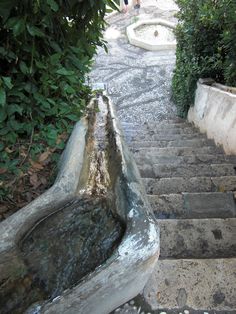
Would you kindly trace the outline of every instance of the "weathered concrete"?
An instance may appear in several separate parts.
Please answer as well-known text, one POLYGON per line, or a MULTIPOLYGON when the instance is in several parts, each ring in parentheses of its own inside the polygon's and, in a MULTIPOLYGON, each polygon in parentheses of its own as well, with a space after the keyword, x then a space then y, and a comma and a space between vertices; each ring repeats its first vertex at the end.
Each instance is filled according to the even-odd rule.
MULTIPOLYGON (((164 177, 203 177, 203 176, 210 177, 215 176, 213 175, 220 176, 224 175, 227 176, 233 176, 235 173, 234 166, 229 164, 203 165, 184 165, 184 166, 168 164, 160 164, 156 163, 152 165, 146 164, 142 165, 141 163, 139 166, 139 170, 143 178, 149 178, 158 179, 164 177)), ((153 160, 155 162, 154 157, 153 160)))
POLYGON ((181 177, 163 178, 157 179, 143 178, 144 183, 148 194, 162 194, 171 193, 194 192, 219 192, 236 191, 236 176, 226 176, 224 177, 195 177, 185 178, 181 177))
POLYGON ((169 155, 161 156, 139 156, 138 153, 135 157, 136 162, 140 165, 145 164, 151 163, 152 164, 171 164, 171 163, 175 165, 186 164, 203 164, 220 163, 218 162, 226 163, 230 163, 235 164, 236 160, 235 156, 226 156, 223 154, 213 154, 215 155, 209 154, 198 154, 187 156, 167 156, 169 155))
POLYGON ((213 86, 204 85, 204 79, 202 84, 198 82, 196 93, 194 106, 190 108, 188 115, 188 120, 194 123, 198 128, 199 126, 201 132, 206 132, 209 138, 214 139, 217 144, 223 145, 224 149, 227 154, 236 154, 236 95, 232 93, 222 90, 213 86))
POLYGON ((138 149, 144 149, 147 147, 151 148, 152 147, 160 148, 169 147, 197 147, 199 148, 204 146, 208 146, 212 145, 212 140, 197 138, 195 139, 190 139, 182 140, 184 139, 174 140, 167 140, 149 141, 151 140, 143 141, 132 141, 132 144, 129 146, 133 149, 137 148, 138 149))
POLYGON ((160 228, 161 236, 160 240, 161 246, 160 259, 175 258, 218 258, 230 258, 236 255, 236 218, 224 219, 212 219, 163 219, 158 221, 160 228))
POLYGON ((191 193, 171 194, 153 195, 149 195, 148 199, 150 203, 156 218, 161 219, 168 219, 166 218, 174 219, 178 219, 221 218, 225 218, 236 217, 236 208, 234 196, 235 195, 231 192, 226 193, 220 192, 206 193, 191 193))
POLYGON ((198 310, 211 310, 218 311, 223 309, 227 313, 234 313, 236 306, 236 287, 232 284, 235 280, 236 259, 182 259, 180 260, 165 260, 159 261, 151 278, 144 290, 144 297, 152 309, 179 309, 178 313, 182 312, 184 308, 189 308, 191 314, 191 309, 198 310))
MULTIPOLYGON (((53 187, 39 198, 4 221, 0 225, 0 276, 1 286, 15 284, 20 275, 21 280, 19 290, 25 291, 31 287, 31 280, 38 271, 41 277, 48 279, 48 285, 60 285, 60 280, 54 276, 46 276, 45 268, 39 264, 40 258, 37 249, 33 253, 28 251, 34 250, 32 242, 39 243, 43 251, 48 250, 47 242, 52 234, 53 228, 59 229, 55 232, 62 232, 63 226, 56 223, 58 215, 62 215, 64 209, 68 214, 66 219, 69 223, 69 237, 61 241, 61 245, 72 237, 78 226, 73 221, 73 215, 77 215, 77 208, 69 207, 80 204, 80 197, 87 196, 91 200, 94 196, 109 199, 109 212, 113 217, 117 217, 125 226, 125 233, 118 247, 113 245, 114 251, 107 261, 100 266, 91 264, 93 271, 79 282, 74 279, 73 288, 65 283, 64 278, 61 283, 66 290, 62 292, 56 289, 50 297, 55 298, 45 303, 38 303, 28 310, 28 313, 84 313, 102 313, 106 314, 118 306, 139 293, 150 275, 159 255, 159 230, 153 219, 139 176, 138 171, 120 135, 121 133, 112 105, 106 97, 99 98, 99 104, 100 111, 95 119, 94 109, 83 119, 77 125, 66 148, 58 177, 53 187), (96 142, 97 133, 103 132, 104 141, 99 143, 96 142), (45 238, 47 232, 40 233, 38 229, 49 226, 48 239, 45 238), (104 147, 108 149, 106 155, 102 153, 104 147), (30 276, 24 277, 28 271, 30 276), (29 260, 34 255, 34 261, 29 260), (99 117, 104 117, 101 121, 99 117), (47 241, 43 242, 44 237, 47 241)), ((53 256, 53 246, 51 246, 49 259, 52 264, 57 260, 60 265, 60 259, 71 259, 70 252, 64 252, 63 257, 58 256, 58 250, 53 256)), ((95 251, 99 250, 99 246, 107 246, 109 241, 115 236, 115 227, 110 226, 114 233, 109 239, 104 239, 100 236, 100 243, 95 251)), ((40 292, 40 302, 49 296, 40 292)), ((99 215, 93 215, 92 220, 96 221, 100 220, 99 215)), ((63 265, 68 274, 68 269, 76 265, 63 265)), ((99 210, 100 205, 96 201, 93 205, 99 210)), ((74 243, 68 250, 74 250, 77 243, 74 243)), ((47 253, 43 258, 43 262, 49 257, 47 253)), ((94 248, 87 253, 93 255, 94 248)), ((1 305, 5 299, 1 295, 1 305)), ((94 101, 92 107, 96 105, 98 101, 94 101)), ((83 207, 85 213, 89 208, 83 207)), ((107 228, 110 223, 104 222, 107 228)), ((98 254, 94 252, 96 259, 98 254)), ((3 313, 7 309, 3 307, 3 313)), ((75 263, 74 259, 70 262, 75 263)))
POLYGON ((151 156, 155 158, 155 156, 192 156, 196 154, 203 154, 201 155, 208 154, 217 154, 222 153, 222 150, 218 147, 209 146, 205 146, 200 148, 188 147, 166 147, 162 148, 156 147, 152 147, 150 148, 148 154, 145 147, 142 151, 142 149, 136 149, 133 151, 134 155, 139 155, 139 157, 142 157, 143 155, 148 156, 146 157, 151 156))
POLYGON ((178 219, 191 218, 186 216, 188 215, 186 208, 185 210, 184 206, 183 195, 181 194, 176 194, 170 193, 170 194, 148 195, 148 199, 150 203, 153 210, 154 214, 157 219, 178 219))
POLYGON ((135 141, 141 142, 145 141, 153 141, 151 142, 158 141, 172 141, 185 140, 202 139, 206 139, 205 136, 198 133, 188 134, 183 135, 179 134, 171 134, 159 133, 158 135, 156 134, 151 134, 147 135, 144 131, 144 135, 138 135, 137 133, 133 133, 129 134, 127 131, 127 133, 125 136, 125 137, 128 142, 135 141))
POLYGON ((220 192, 216 192, 212 193, 184 193, 183 196, 184 205, 183 206, 188 214, 188 218, 227 218, 236 216, 236 208, 234 194, 231 192, 226 193, 220 192))
POLYGON ((141 174, 143 178, 150 178, 173 177, 194 177, 210 176, 208 177, 217 176, 234 176, 235 172, 234 165, 230 164, 222 164, 200 165, 176 165, 168 164, 164 165, 154 164, 152 166, 148 165, 140 165, 139 169, 141 174))

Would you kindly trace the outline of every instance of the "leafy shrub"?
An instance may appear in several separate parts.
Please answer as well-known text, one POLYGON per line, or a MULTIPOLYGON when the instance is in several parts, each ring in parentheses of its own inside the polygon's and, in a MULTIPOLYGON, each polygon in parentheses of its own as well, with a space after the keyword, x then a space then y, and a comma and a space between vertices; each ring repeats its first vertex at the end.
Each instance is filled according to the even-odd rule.
POLYGON ((0 7, 0 137, 0 172, 1 176, 0 187, 0 196, 6 193, 7 187, 3 185, 4 177, 11 173, 17 176, 22 175, 29 165, 28 158, 34 159, 42 152, 51 147, 60 149, 64 147, 63 134, 71 130, 73 121, 77 121, 83 112, 90 90, 85 84, 85 76, 90 68, 92 58, 96 51, 97 46, 105 46, 102 35, 105 25, 104 17, 107 3, 111 7, 116 7, 112 0, 92 0, 88 1, 82 0, 0 0, 0 7))
POLYGON ((185 117, 190 105, 193 103, 197 80, 201 77, 210 77, 221 83, 233 86, 236 86, 236 1, 234 0, 175 0, 181 10, 177 15, 179 22, 176 31, 177 44, 176 57, 176 67, 172 82, 173 96, 178 108, 178 112, 180 116, 185 117))

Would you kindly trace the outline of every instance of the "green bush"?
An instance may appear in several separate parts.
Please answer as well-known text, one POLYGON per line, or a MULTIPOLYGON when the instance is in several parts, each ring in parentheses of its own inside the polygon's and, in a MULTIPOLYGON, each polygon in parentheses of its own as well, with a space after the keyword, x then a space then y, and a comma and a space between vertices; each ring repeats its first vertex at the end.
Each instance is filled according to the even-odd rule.
POLYGON ((220 83, 229 85, 236 86, 236 0, 175 0, 181 10, 177 15, 179 22, 175 32, 177 40, 176 61, 176 67, 172 82, 173 97, 177 105, 179 115, 185 117, 191 104, 193 103, 197 80, 201 77, 203 78, 210 77, 220 83))
POLYGON ((106 46, 101 36, 105 26, 104 16, 107 4, 114 9, 115 5, 112 0, 92 0, 88 1, 82 0, 0 0, 0 134, 1 138, 0 143, 0 198, 4 191, 3 178, 11 173, 17 176, 28 167, 27 160, 30 158, 22 158, 20 151, 22 150, 21 144, 28 142, 27 147, 23 146, 23 151, 33 159, 48 147, 55 147, 61 150, 64 146, 63 141, 58 140, 62 134, 71 130, 73 122, 79 119, 84 109, 91 90, 85 84, 85 75, 89 71, 92 59, 96 51, 97 46, 106 46))

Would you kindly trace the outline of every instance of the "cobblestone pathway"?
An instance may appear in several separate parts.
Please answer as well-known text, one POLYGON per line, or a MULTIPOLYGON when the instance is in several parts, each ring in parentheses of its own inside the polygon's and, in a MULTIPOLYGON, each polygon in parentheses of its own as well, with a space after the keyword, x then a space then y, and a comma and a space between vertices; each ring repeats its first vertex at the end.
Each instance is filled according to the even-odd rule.
POLYGON ((108 18, 107 21, 109 25, 104 36, 108 42, 108 54, 102 49, 99 50, 90 78, 92 82, 101 82, 106 83, 108 92, 116 106, 118 115, 122 122, 130 122, 143 123, 147 121, 157 122, 164 119, 175 117, 176 112, 175 107, 171 99, 171 91, 170 87, 172 74, 175 62, 175 55, 174 51, 167 51, 155 52, 149 51, 130 45, 126 36, 126 27, 137 19, 143 19, 147 17, 163 18, 172 21, 176 21, 174 15, 176 12, 176 7, 171 0, 166 1, 144 0, 138 16, 133 8, 128 14, 118 13, 108 18))

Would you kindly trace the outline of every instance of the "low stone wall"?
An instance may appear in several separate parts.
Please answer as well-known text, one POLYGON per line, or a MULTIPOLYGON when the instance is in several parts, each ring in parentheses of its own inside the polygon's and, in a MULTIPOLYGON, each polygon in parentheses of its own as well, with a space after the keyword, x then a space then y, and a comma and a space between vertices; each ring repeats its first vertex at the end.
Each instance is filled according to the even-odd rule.
POLYGON ((207 80, 199 80, 197 87, 194 106, 189 109, 188 116, 188 120, 193 123, 199 128, 201 132, 205 132, 209 138, 214 139, 217 145, 222 145, 227 155, 228 154, 236 154, 236 95, 233 91, 234 89, 211 82, 208 84, 207 80))

